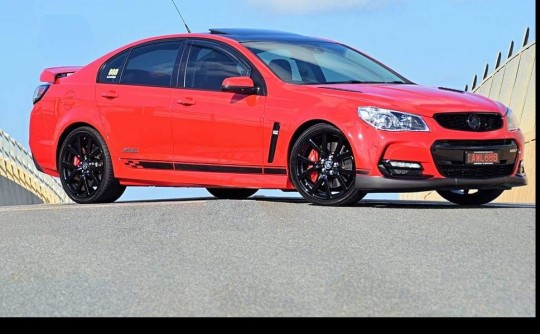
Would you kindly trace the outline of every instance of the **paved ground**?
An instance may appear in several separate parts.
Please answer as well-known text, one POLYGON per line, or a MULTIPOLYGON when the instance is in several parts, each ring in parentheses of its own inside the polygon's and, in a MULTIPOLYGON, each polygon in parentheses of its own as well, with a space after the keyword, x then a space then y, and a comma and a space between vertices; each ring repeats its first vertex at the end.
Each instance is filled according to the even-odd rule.
POLYGON ((355 207, 337 208, 317 207, 295 199, 286 201, 260 198, 256 200, 234 201, 204 199, 155 202, 136 202, 101 205, 30 206, 0 208, 0 316, 370 316, 535 316, 536 273, 535 206, 493 205, 482 208, 466 208, 430 202, 368 201, 355 207))

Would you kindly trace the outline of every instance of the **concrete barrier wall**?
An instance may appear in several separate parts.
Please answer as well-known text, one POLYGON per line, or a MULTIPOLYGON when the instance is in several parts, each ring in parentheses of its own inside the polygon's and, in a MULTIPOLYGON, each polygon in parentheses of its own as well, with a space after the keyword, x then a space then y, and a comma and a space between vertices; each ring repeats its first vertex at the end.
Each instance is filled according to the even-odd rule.
MULTIPOLYGON (((63 190, 58 180, 51 177, 38 171, 35 166, 30 153, 19 143, 0 129, 0 176, 10 181, 31 192, 36 196, 41 199, 41 202, 51 204, 64 203, 71 202, 63 190)), ((0 185, 0 195, 7 196, 8 188, 4 189, 4 183, 0 185)), ((29 203, 21 202, 17 204, 33 204, 29 203)))
POLYGON ((0 206, 14 205, 27 204, 42 204, 43 202, 40 198, 35 195, 30 191, 26 189, 14 182, 0 175, 0 206))

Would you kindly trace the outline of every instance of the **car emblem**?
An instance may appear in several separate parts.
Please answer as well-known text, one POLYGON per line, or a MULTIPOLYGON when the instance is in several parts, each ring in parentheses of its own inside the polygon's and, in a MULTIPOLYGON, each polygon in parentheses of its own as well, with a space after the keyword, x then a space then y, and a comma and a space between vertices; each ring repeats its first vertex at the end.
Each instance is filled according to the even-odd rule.
POLYGON ((481 126, 481 120, 479 116, 475 114, 473 114, 468 117, 467 122, 468 126, 473 130, 477 131, 480 130, 481 126))

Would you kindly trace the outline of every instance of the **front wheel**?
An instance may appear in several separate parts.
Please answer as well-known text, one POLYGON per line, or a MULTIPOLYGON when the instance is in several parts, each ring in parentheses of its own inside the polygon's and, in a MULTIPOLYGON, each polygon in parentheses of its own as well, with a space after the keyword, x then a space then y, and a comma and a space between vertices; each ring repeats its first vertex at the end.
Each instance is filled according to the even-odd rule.
POLYGON ((456 204, 461 205, 483 205, 491 202, 500 196, 504 191, 499 189, 485 189, 473 190, 466 189, 462 190, 438 191, 437 192, 440 196, 449 201, 456 204))
POLYGON ((59 155, 58 164, 58 169, 62 186, 69 197, 74 201, 81 204, 98 203, 108 203, 116 201, 123 193, 126 187, 119 184, 117 179, 114 176, 112 163, 109 151, 104 141, 99 132, 90 127, 81 127, 72 131, 66 138, 62 144, 59 155))
POLYGON ((320 205, 344 205, 358 203, 366 194, 355 189, 356 169, 352 148, 343 134, 332 125, 321 123, 309 128, 300 136, 292 148, 289 163, 289 168, 292 182, 301 195, 310 202, 320 205))
POLYGON ((217 198, 222 199, 245 199, 255 194, 259 189, 236 188, 207 188, 208 192, 217 198))

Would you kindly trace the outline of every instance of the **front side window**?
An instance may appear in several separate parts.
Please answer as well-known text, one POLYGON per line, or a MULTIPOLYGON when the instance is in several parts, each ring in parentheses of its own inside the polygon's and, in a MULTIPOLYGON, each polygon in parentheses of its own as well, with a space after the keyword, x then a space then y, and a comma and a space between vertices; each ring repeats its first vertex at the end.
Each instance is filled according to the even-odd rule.
POLYGON ((250 76, 250 69, 245 65, 221 49, 208 46, 194 45, 191 48, 187 63, 185 78, 185 87, 190 88, 208 90, 220 91, 223 80, 229 77, 246 76, 250 76))
POLYGON ((327 84, 350 83, 411 83, 404 78, 370 58, 342 44, 320 41, 299 42, 269 41, 260 41, 256 42, 247 42, 243 44, 264 62, 279 78, 286 82, 296 84, 327 84))
POLYGON ((121 76, 120 83, 127 84, 148 86, 167 87, 171 86, 175 66, 182 41, 165 42, 155 43, 135 48, 131 52, 121 76))

